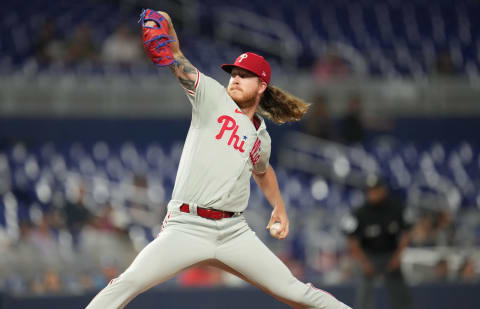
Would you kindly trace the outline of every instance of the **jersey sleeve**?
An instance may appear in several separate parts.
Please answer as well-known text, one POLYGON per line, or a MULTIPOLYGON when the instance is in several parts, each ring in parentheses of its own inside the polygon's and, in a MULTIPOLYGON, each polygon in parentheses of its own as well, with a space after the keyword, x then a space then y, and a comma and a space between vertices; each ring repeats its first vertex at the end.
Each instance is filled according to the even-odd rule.
POLYGON ((226 89, 221 84, 212 78, 204 74, 197 70, 197 77, 193 91, 185 88, 184 89, 187 97, 194 109, 203 108, 204 106, 216 104, 220 95, 224 95, 226 89))
POLYGON ((341 218, 340 225, 341 229, 343 233, 349 236, 358 236, 359 232, 359 221, 356 213, 348 213, 341 218))
POLYGON ((195 95, 198 90, 199 86, 202 73, 197 69, 197 74, 194 86, 194 89, 192 90, 185 88, 186 87, 183 88, 187 96, 187 97, 192 104, 194 104, 195 96, 195 95))
POLYGON ((260 158, 253 167, 253 172, 257 174, 261 174, 265 173, 269 165, 269 160, 271 153, 271 140, 269 135, 265 132, 266 136, 263 138, 259 140, 261 140, 260 153, 260 158))
POLYGON ((408 206, 406 207, 401 207, 400 213, 399 217, 400 217, 401 226, 402 230, 406 231, 411 229, 413 226, 415 222, 417 215, 415 212, 414 208, 412 206, 408 206))

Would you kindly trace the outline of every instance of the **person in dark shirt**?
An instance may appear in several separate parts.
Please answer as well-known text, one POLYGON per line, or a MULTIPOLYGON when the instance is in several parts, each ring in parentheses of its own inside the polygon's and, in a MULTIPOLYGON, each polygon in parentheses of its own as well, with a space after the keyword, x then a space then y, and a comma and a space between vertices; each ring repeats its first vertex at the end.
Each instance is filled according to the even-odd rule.
POLYGON ((368 309, 373 308, 373 290, 375 278, 383 276, 386 288, 388 292, 391 309, 408 309, 412 307, 410 294, 403 277, 400 266, 402 252, 408 243, 408 231, 409 225, 405 219, 403 206, 389 194, 389 190, 385 182, 379 182, 366 190, 366 203, 343 220, 343 228, 348 237, 349 250, 352 258, 359 262, 362 271, 356 293, 356 309, 368 309))
POLYGON ((332 140, 336 139, 336 135, 330 114, 328 104, 327 97, 322 94, 317 94, 313 99, 310 113, 306 118, 304 123, 305 133, 323 139, 328 140, 332 140))
POLYGON ((350 145, 351 144, 359 143, 363 141, 366 135, 365 128, 362 117, 362 103, 360 95, 352 95, 348 101, 347 110, 342 122, 341 131, 343 142, 350 145))

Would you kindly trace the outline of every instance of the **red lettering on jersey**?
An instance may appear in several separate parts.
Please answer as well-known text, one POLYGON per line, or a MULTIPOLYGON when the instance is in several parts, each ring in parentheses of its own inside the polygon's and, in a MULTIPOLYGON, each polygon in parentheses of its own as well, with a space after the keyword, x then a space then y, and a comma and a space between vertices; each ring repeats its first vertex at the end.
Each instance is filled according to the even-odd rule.
POLYGON ((225 115, 218 117, 218 123, 222 123, 223 121, 223 124, 221 128, 219 133, 216 135, 216 139, 220 139, 222 138, 225 131, 229 130, 233 130, 236 125, 236 124, 235 120, 232 117, 225 115))
POLYGON ((250 158, 252 162, 253 165, 255 165, 258 161, 260 158, 260 149, 261 143, 259 138, 257 138, 251 151, 250 152, 250 158))
POLYGON ((239 126, 236 123, 235 119, 231 117, 226 115, 223 115, 218 118, 218 123, 223 123, 219 133, 215 136, 217 140, 222 138, 225 131, 232 131, 231 135, 228 141, 228 145, 232 145, 232 142, 235 141, 233 145, 234 149, 238 150, 243 153, 245 150, 243 149, 245 142, 245 140, 240 141, 240 137, 236 134, 238 130, 239 126))

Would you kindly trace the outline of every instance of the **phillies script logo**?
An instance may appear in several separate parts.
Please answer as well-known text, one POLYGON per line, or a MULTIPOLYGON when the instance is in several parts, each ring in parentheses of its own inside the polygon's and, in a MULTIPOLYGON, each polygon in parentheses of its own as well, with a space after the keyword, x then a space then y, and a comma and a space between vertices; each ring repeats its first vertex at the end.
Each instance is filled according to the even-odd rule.
POLYGON ((240 143, 240 137, 236 134, 239 127, 236 123, 235 119, 229 116, 225 115, 218 117, 218 123, 222 123, 222 126, 219 133, 216 135, 216 139, 220 140, 223 136, 226 131, 231 131, 231 134, 227 144, 231 146, 234 141, 233 145, 234 149, 238 150, 243 153, 245 150, 244 151, 245 140, 248 138, 245 136, 243 136, 243 139, 240 143))

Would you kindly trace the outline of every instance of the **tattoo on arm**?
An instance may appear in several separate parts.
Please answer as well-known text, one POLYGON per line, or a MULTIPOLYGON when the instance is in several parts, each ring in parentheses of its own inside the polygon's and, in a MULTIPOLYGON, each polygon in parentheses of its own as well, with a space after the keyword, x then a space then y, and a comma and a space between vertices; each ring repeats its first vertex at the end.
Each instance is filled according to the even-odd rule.
POLYGON ((176 62, 170 65, 169 67, 172 72, 177 78, 184 88, 188 90, 195 90, 195 84, 197 76, 197 70, 190 62, 187 58, 182 55, 175 58, 176 62))

